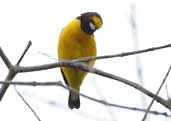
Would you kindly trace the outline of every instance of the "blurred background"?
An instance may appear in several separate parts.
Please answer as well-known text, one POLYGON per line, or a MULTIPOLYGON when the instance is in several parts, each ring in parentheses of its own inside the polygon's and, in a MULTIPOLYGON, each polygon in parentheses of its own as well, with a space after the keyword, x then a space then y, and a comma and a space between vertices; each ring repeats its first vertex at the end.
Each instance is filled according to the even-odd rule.
MULTIPOLYGON (((61 29, 70 21, 78 16, 83 12, 92 11, 98 12, 102 16, 104 24, 102 28, 95 33, 98 55, 106 55, 113 54, 164 45, 171 43, 171 13, 170 0, 86 0, 15 0, 0 0, 0 45, 13 64, 15 64, 25 48, 30 39, 33 43, 23 60, 21 64, 23 66, 29 66, 54 62, 56 61, 39 53, 45 53, 57 59, 57 47, 58 39, 61 29)), ((144 113, 136 111, 127 110, 114 107, 108 107, 81 97, 81 106, 79 110, 70 110, 67 103, 68 99, 68 91, 63 89, 60 87, 39 87, 17 86, 19 91, 32 107, 38 115, 42 121, 55 121, 59 120, 66 121, 70 120, 77 121, 123 121, 127 120, 132 121, 138 121, 142 120, 144 113)), ((134 82, 139 83, 152 92, 155 93, 163 79, 171 63, 171 58, 170 49, 165 49, 161 50, 134 56, 130 56, 126 57, 101 60, 96 61, 95 67, 102 70, 125 78, 134 82)), ((141 108, 147 108, 151 100, 151 99, 135 89, 117 81, 96 75, 92 74, 88 74, 85 79, 81 88, 81 93, 85 94, 98 99, 105 100, 111 103, 126 106, 141 108)), ((10 86, 0 104, 0 120, 5 121, 9 121, 13 120, 18 121, 37 121, 37 119, 16 93, 13 86, 10 86)), ((18 74, 13 81, 32 81, 43 82, 63 80, 59 68, 49 70, 29 73, 18 74)), ((166 88, 166 84, 170 93, 171 89, 171 76, 169 76, 159 95, 166 99, 168 98, 166 88)), ((0 60, 0 80, 4 80, 8 72, 8 70, 2 60, 0 60)), ((147 120, 150 121, 170 121, 167 117, 149 114, 147 120)), ((151 110, 156 110, 160 112, 165 112, 169 113, 168 109, 155 102, 153 105, 151 110)))

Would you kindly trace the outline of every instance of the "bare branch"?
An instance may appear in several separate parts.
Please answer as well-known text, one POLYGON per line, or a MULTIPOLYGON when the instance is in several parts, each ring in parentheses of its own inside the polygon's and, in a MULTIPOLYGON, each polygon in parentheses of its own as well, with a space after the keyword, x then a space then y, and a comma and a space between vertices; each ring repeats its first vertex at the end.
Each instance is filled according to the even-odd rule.
POLYGON ((26 53, 32 44, 32 43, 33 42, 29 41, 23 53, 19 59, 16 65, 19 65, 26 53))
POLYGON ((5 81, 0 81, 0 84, 7 84, 12 85, 25 86, 58 86, 62 85, 62 82, 60 81, 55 81, 49 82, 51 81, 45 82, 39 82, 33 81, 27 82, 17 81, 9 82, 11 81, 3 82, 5 81))
MULTIPOLYGON (((0 55, 2 58, 7 67, 8 67, 9 71, 7 76, 5 80, 5 82, 12 81, 12 80, 18 72, 17 73, 17 69, 25 54, 31 45, 31 41, 29 41, 27 46, 19 60, 15 66, 12 65, 6 56, 1 49, 0 47, 0 55)), ((1 101, 6 91, 9 86, 9 84, 4 84, 6 85, 2 85, 0 89, 0 101, 1 101)))
MULTIPOLYGON (((158 95, 166 80, 170 72, 171 68, 171 66, 170 66, 167 73, 166 74, 158 90, 155 95, 155 96, 159 96, 158 95)), ((150 109, 152 106, 155 100, 155 98, 153 98, 148 108, 147 107, 147 111, 146 111, 144 116, 142 120, 143 121, 145 121, 146 118, 150 109)))
POLYGON ((22 67, 18 68, 17 72, 29 72, 42 70, 56 68, 56 67, 60 67, 62 66, 75 68, 85 71, 95 74, 99 75, 112 79, 119 81, 132 87, 153 98, 162 104, 166 107, 170 109, 171 108, 168 104, 167 101, 162 98, 158 96, 154 96, 156 95, 154 94, 141 86, 138 84, 130 81, 121 77, 117 76, 113 74, 108 73, 98 69, 90 67, 84 64, 80 63, 73 63, 73 61, 61 61, 61 62, 49 64, 34 66, 26 67, 22 67))
POLYGON ((111 55, 98 56, 92 57, 87 57, 75 60, 73 61, 78 62, 85 62, 95 60, 105 59, 110 58, 123 57, 133 55, 140 54, 148 52, 155 51, 160 49, 169 48, 171 47, 171 44, 167 44, 165 45, 164 45, 156 47, 149 48, 135 51, 133 51, 122 53, 111 55))
MULTIPOLYGON (((5 82, 11 82, 14 77, 15 77, 16 73, 13 69, 14 68, 10 68, 13 70, 9 70, 9 72, 5 80, 5 82)), ((1 101, 6 91, 9 86, 9 84, 3 84, 0 89, 0 101, 1 101)))
MULTIPOLYGON (((80 59, 72 60, 75 62, 85 62, 94 60, 98 60, 111 58, 122 57, 133 55, 140 54, 144 53, 158 50, 166 48, 170 48, 171 46, 171 44, 167 44, 165 45, 164 45, 156 47, 149 48, 135 51, 125 52, 111 55, 97 56, 85 57, 80 59)), ((53 57, 48 55, 48 54, 42 52, 38 52, 38 53, 48 57, 54 60, 58 60, 57 59, 53 57)))
POLYGON ((12 68, 13 65, 11 63, 1 48, 0 46, 0 55, 5 64, 8 68, 8 69, 12 68))
MULTIPOLYGON (((70 88, 66 86, 60 81, 55 81, 49 82, 51 81, 45 82, 38 82, 34 81, 26 82, 19 81, 9 82, 0 81, 0 84, 8 84, 12 85, 25 86, 58 86, 63 88, 69 91, 70 89, 70 91, 74 91, 79 94, 83 97, 92 101, 95 101, 96 102, 104 105, 118 108, 130 110, 143 112, 147 112, 146 111, 145 109, 142 109, 134 107, 130 107, 116 104, 113 104, 106 101, 97 99, 86 95, 81 93, 76 90, 72 88, 70 88)), ((171 117, 171 115, 167 114, 166 112, 150 111, 148 112, 155 115, 160 115, 168 117, 171 117)))
MULTIPOLYGON (((10 69, 9 73, 5 81, 7 82, 12 80, 15 76, 18 73, 29 72, 38 71, 55 68, 58 67, 70 67, 85 71, 95 74, 99 75, 112 79, 119 81, 130 86, 135 88, 145 94, 153 98, 160 103, 169 109, 171 109, 171 107, 168 103, 167 101, 162 98, 158 96, 157 96, 148 90, 144 88, 138 84, 130 81, 121 77, 117 76, 113 74, 108 73, 98 69, 90 67, 85 64, 79 62, 84 62, 92 60, 109 58, 116 57, 121 57, 135 54, 147 52, 152 51, 159 49, 168 48, 166 47, 171 47, 171 44, 167 44, 167 45, 142 50, 130 52, 113 55, 102 56, 94 57, 89 57, 76 60, 67 61, 63 61, 59 62, 41 65, 24 67, 18 65, 14 66, 12 66, 12 69, 10 69)), ((10 84, 4 84, 6 85, 2 85, 0 92, 0 100, 1 100, 5 92, 9 85, 10 84)), ((0 54, 2 54, 1 52, 0 54)))
MULTIPOLYGON (((147 110, 144 109, 136 108, 125 106, 118 105, 107 102, 103 100, 101 100, 94 98, 91 97, 81 93, 74 89, 70 87, 66 87, 66 86, 61 83, 63 82, 58 82, 59 85, 57 86, 60 86, 64 88, 65 89, 73 91, 79 94, 83 97, 90 100, 103 104, 103 105, 115 107, 124 109, 133 110, 144 112, 147 110)), ((160 115, 162 115, 166 116, 171 117, 170 115, 169 115, 165 112, 166 113, 162 113, 155 111, 149 111, 149 113, 160 115)))

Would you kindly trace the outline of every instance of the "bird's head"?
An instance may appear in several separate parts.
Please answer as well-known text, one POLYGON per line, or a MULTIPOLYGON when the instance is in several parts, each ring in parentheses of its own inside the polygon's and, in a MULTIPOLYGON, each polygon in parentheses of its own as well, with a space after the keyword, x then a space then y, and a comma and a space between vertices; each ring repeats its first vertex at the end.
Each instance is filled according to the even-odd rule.
POLYGON ((84 13, 77 17, 77 19, 80 19, 81 23, 81 29, 86 33, 91 35, 92 34, 98 29, 101 28, 101 27, 103 23, 101 16, 97 13, 95 12, 87 12, 85 13, 84 13))

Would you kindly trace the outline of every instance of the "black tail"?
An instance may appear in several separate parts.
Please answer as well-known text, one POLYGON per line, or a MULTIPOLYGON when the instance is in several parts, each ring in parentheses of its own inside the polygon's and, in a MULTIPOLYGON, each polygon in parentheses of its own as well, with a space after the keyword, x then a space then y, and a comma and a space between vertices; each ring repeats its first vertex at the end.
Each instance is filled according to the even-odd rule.
POLYGON ((68 105, 70 109, 76 108, 76 109, 80 108, 80 99, 79 94, 78 94, 74 92, 70 91, 69 94, 68 105))

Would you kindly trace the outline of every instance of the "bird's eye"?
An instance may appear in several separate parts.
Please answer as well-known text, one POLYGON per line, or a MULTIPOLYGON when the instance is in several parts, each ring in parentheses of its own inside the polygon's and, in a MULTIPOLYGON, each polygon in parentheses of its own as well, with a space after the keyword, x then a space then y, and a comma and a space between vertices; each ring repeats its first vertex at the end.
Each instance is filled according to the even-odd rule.
POLYGON ((95 30, 96 28, 96 26, 91 22, 90 21, 89 25, 91 29, 91 30, 95 30))

